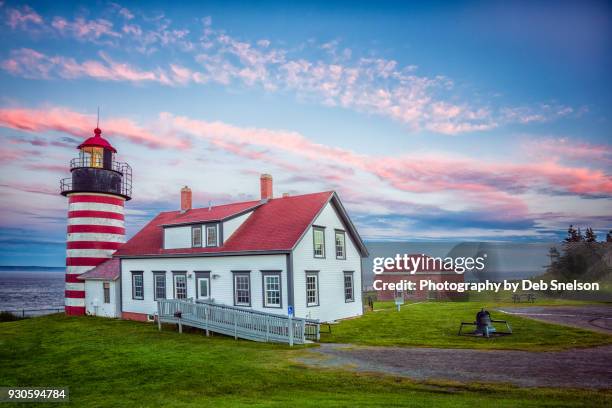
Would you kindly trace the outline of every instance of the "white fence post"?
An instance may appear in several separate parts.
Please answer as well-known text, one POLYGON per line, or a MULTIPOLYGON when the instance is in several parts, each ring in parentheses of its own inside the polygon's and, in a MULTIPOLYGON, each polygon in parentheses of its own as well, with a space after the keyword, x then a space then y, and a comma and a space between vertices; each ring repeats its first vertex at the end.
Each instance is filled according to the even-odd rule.
POLYGON ((161 319, 161 311, 162 307, 161 306, 161 302, 158 301, 157 305, 158 313, 157 318, 158 326, 158 330, 160 331, 162 330, 161 319))
POLYGON ((205 319, 205 324, 206 336, 209 336, 208 320, 209 320, 208 316, 208 312, 209 310, 208 305, 205 305, 204 311, 205 319))
POLYGON ((290 314, 288 320, 289 328, 288 332, 289 336, 289 345, 292 346, 293 346, 293 321, 291 316, 290 314))
POLYGON ((233 312, 234 322, 234 335, 236 341, 237 339, 237 312, 235 311, 233 312))

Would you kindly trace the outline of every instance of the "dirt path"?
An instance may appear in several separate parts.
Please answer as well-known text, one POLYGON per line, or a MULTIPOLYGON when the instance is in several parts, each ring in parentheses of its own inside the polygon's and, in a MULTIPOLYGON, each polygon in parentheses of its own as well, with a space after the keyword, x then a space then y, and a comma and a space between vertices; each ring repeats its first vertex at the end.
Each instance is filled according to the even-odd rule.
POLYGON ((414 348, 372 347, 357 347, 352 345, 330 344, 323 343, 318 349, 309 349, 313 354, 300 360, 306 364, 324 367, 351 368, 360 371, 381 372, 387 374, 400 375, 423 380, 451 380, 463 382, 502 382, 527 387, 542 386, 547 387, 612 388, 612 346, 578 349, 556 352, 542 352, 452 349, 414 348))
POLYGON ((513 314, 547 322, 566 325, 611 334, 612 334, 612 306, 600 305, 587 306, 554 306, 544 307, 540 306, 520 307, 510 307, 500 308, 499 310, 509 314, 513 314))

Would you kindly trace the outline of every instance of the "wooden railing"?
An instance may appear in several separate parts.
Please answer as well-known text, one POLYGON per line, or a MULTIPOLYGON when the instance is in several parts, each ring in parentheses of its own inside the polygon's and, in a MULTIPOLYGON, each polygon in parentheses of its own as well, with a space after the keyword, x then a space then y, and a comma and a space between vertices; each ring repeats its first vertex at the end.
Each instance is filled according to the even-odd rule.
POLYGON ((297 318, 256 311, 214 303, 197 303, 181 300, 169 300, 158 300, 158 324, 161 331, 161 323, 178 323, 180 332, 182 332, 182 326, 196 327, 205 330, 207 335, 212 332, 255 341, 288 343, 289 345, 298 344, 303 344, 308 340, 319 340, 320 326, 317 320, 297 318))

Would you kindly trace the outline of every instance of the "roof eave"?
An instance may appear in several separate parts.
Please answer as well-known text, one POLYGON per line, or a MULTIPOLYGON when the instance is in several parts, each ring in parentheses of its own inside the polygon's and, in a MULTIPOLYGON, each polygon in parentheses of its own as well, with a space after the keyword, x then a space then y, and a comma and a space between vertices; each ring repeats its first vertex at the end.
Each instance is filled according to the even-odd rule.
POLYGON ((153 258, 170 258, 183 257, 181 258, 190 257, 209 257, 232 256, 261 255, 284 254, 290 253, 292 249, 277 249, 275 250, 258 250, 236 251, 211 252, 181 253, 150 254, 143 254, 127 255, 115 254, 114 256, 121 259, 130 259, 153 258))
POLYGON ((90 280, 109 281, 115 281, 119 279, 119 275, 116 276, 111 278, 96 277, 92 277, 82 276, 77 277, 77 279, 85 281, 86 280, 90 280))
POLYGON ((340 212, 341 217, 347 226, 351 235, 358 246, 361 254, 364 258, 369 256, 369 252, 363 240, 359 234, 356 228, 352 222, 346 210, 342 204, 340 198, 334 190, 330 199, 330 201, 334 200, 335 203, 340 212))

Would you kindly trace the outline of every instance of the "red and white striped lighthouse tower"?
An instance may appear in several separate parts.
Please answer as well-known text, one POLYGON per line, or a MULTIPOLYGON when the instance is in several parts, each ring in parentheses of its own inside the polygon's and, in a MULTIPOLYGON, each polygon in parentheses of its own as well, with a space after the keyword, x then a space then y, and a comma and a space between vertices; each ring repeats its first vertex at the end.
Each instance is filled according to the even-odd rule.
POLYGON ((96 128, 93 136, 78 146, 79 157, 72 159, 70 163, 71 177, 60 181, 61 194, 69 198, 65 287, 65 314, 70 315, 85 315, 85 291, 84 282, 77 279, 79 275, 91 269, 109 258, 125 240, 124 211, 124 202, 131 199, 131 168, 128 164, 115 161, 116 149, 105 139, 101 136, 101 129, 96 128))

